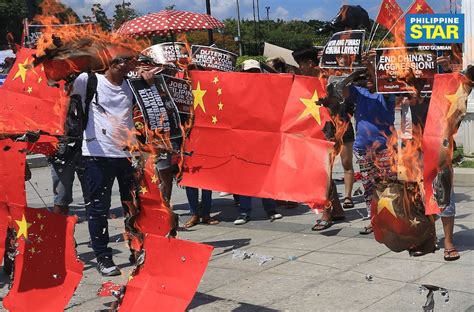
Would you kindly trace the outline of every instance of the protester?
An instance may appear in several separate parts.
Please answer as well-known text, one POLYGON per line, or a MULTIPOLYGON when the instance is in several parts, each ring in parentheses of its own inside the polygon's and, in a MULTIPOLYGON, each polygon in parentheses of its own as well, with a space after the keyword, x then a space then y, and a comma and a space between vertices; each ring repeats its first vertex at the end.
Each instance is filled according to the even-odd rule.
MULTIPOLYGON (((239 195, 239 203, 240 201, 239 210, 239 215, 234 222, 235 225, 242 225, 250 221, 250 216, 252 208, 252 197, 248 196, 239 195)), ((262 204, 264 209, 271 221, 277 220, 283 217, 280 213, 277 212, 277 205, 275 200, 273 199, 262 198, 262 204)))
POLYGON ((317 47, 311 46, 294 51, 292 54, 295 60, 299 66, 299 71, 301 75, 316 77, 319 77, 321 73, 321 69, 319 67, 319 61, 320 53, 321 49, 317 47))
POLYGON ((184 227, 187 228, 193 227, 201 222, 208 225, 213 225, 220 224, 218 220, 211 217, 210 214, 212 203, 212 191, 203 189, 201 192, 201 202, 199 202, 199 189, 192 187, 186 187, 186 193, 189 205, 189 208, 192 215, 190 219, 185 223, 184 227))
MULTIPOLYGON (((343 89, 343 97, 350 102, 355 103, 356 138, 354 144, 354 150, 357 162, 359 164, 364 190, 364 198, 366 205, 369 219, 372 199, 372 195, 375 185, 380 181, 392 181, 397 179, 397 173, 392 170, 394 160, 393 149, 387 146, 387 139, 392 133, 392 128, 394 127, 395 105, 395 96, 391 95, 390 96, 379 94, 375 92, 375 70, 374 65, 375 51, 370 51, 369 53, 365 53, 363 59, 364 64, 367 68, 367 77, 358 87, 354 83, 347 85, 349 82, 362 74, 362 72, 357 72, 341 83, 345 85, 343 89)), ((368 225, 359 233, 364 234, 369 234, 373 232, 371 225, 368 225)))
MULTIPOLYGON (((84 137, 82 149, 85 167, 85 176, 91 202, 88 213, 88 227, 94 253, 97 259, 97 269, 104 276, 121 275, 120 271, 113 261, 111 248, 108 247, 109 238, 107 217, 110 211, 112 187, 116 177, 121 183, 121 194, 122 200, 133 202, 132 191, 135 185, 134 170, 129 158, 134 155, 126 148, 127 144, 136 145, 135 137, 131 135, 133 127, 132 111, 133 93, 124 78, 132 68, 129 57, 115 57, 105 74, 96 74, 98 82, 96 95, 90 106, 87 125, 84 131, 84 137)), ((80 74, 75 81, 72 94, 79 94, 84 101, 86 94, 88 74, 80 74)))

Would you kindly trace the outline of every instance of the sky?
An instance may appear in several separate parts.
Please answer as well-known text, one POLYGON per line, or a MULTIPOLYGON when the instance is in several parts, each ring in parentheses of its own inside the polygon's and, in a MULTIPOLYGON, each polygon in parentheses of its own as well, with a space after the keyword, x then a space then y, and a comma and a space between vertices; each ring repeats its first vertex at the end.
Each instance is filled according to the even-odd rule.
MULTIPOLYGON (((258 0, 260 8, 260 19, 266 19, 266 11, 265 7, 270 7, 269 14, 270 19, 296 20, 307 20, 311 19, 326 20, 331 20, 337 13, 341 5, 346 4, 360 5, 367 10, 371 18, 376 18, 381 0, 280 0, 258 0)), ((124 0, 127 2, 131 2, 133 7, 142 14, 156 12, 165 8, 166 6, 175 4, 175 9, 205 13, 205 0, 124 0)), ((116 4, 121 4, 123 0, 61 0, 61 2, 70 6, 77 12, 79 16, 90 15, 90 9, 93 3, 101 3, 107 14, 111 19, 116 4)), ((220 19, 237 16, 236 0, 211 0, 211 11, 213 15, 220 19)), ((431 0, 427 0, 428 4, 438 13, 449 13, 450 4, 450 0, 431 0)), ((257 0, 240 0, 241 19, 253 19, 252 3, 257 0)), ((413 0, 397 0, 402 9, 406 9, 413 0)), ((460 4, 462 0, 451 0, 460 4)))

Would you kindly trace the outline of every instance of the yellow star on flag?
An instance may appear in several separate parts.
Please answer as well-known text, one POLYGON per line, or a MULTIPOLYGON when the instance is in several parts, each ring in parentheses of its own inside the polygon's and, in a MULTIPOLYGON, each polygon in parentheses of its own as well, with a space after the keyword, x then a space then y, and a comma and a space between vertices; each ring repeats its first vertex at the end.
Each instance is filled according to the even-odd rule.
POLYGON ((222 95, 222 89, 220 88, 217 89, 217 94, 220 95, 222 95))
POLYGON ((27 88, 27 93, 31 94, 33 91, 32 87, 31 86, 27 88))
POLYGON ((20 238, 21 236, 25 236, 23 237, 26 238, 28 237, 28 233, 27 229, 33 224, 27 222, 24 214, 22 215, 22 219, 21 221, 17 220, 15 220, 16 224, 18 225, 17 238, 20 238))
POLYGON ((309 115, 310 115, 315 119, 319 126, 321 123, 320 110, 321 106, 316 104, 316 103, 319 99, 317 92, 317 90, 315 90, 313 95, 311 99, 301 98, 299 99, 306 107, 302 114, 299 116, 297 120, 299 120, 309 115))
POLYGON ((38 213, 37 216, 38 219, 40 220, 45 218, 45 216, 44 216, 40 213, 38 213))
POLYGON ((36 243, 41 243, 43 240, 39 235, 36 240, 38 242, 36 243))
POLYGON ((40 76, 38 79, 38 83, 41 83, 42 82, 42 78, 40 76))
POLYGON ((41 72, 44 72, 44 67, 45 66, 41 65, 41 72))
POLYGON ((219 80, 217 76, 213 79, 213 83, 216 84, 220 81, 219 80))
POLYGON ((145 186, 141 186, 140 189, 139 193, 140 192, 142 194, 146 194, 148 191, 146 187, 145 186))
POLYGON ((445 98, 450 102, 450 106, 448 111, 446 117, 447 118, 451 117, 456 111, 457 110, 462 110, 466 103, 468 95, 464 89, 462 83, 455 92, 457 93, 453 94, 445 95, 445 98))
POLYGON ((36 253, 36 249, 33 247, 28 250, 33 254, 36 253))
POLYGON ((44 228, 44 224, 40 224, 40 230, 42 231, 44 228))
POLYGON ((221 102, 218 103, 218 108, 219 110, 223 110, 223 108, 224 104, 221 102))
POLYGON ((151 178, 151 182, 153 183, 157 183, 158 179, 159 178, 155 175, 154 174, 151 178))
POLYGON ((27 59, 22 63, 19 63, 18 66, 18 70, 15 74, 12 80, 14 80, 19 77, 21 77, 22 82, 25 83, 26 76, 26 72, 30 69, 27 67, 29 58, 25 58, 27 59))
POLYGON ((218 120, 216 116, 212 116, 212 123, 215 124, 219 121, 218 120))
POLYGON ((420 12, 422 9, 422 5, 421 4, 417 4, 416 9, 417 12, 420 12))
POLYGON ((386 10, 387 9, 391 8, 390 7, 390 6, 387 2, 385 5, 386 10))
POLYGON ((412 220, 410 220, 410 224, 412 227, 416 227, 420 222, 421 221, 418 221, 416 217, 412 220))
POLYGON ((203 98, 207 91, 206 90, 202 90, 200 86, 200 82, 198 81, 197 87, 196 90, 192 90, 192 91, 194 98, 194 107, 195 111, 196 109, 199 105, 202 109, 204 113, 206 112, 203 100, 203 98))
POLYGON ((377 204, 377 214, 381 214, 380 213, 383 209, 387 209, 395 218, 397 218, 393 205, 393 201, 399 196, 391 193, 389 188, 388 188, 382 193, 377 192, 379 195, 379 200, 377 204))

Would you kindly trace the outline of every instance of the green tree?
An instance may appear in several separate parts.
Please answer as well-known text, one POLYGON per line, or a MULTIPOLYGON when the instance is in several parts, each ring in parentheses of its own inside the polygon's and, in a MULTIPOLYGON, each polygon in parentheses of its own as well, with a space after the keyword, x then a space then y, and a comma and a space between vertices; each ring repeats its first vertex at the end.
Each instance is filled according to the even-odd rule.
POLYGON ((104 31, 110 31, 112 28, 111 23, 100 3, 94 3, 92 6, 91 10, 92 14, 92 17, 87 16, 83 16, 84 21, 90 21, 98 23, 104 31))
POLYGON ((131 2, 127 2, 123 1, 123 3, 115 6, 115 11, 113 19, 114 19, 113 24, 114 29, 118 29, 122 24, 139 16, 138 12, 133 8, 131 6, 131 2))
POLYGON ((24 0, 0 0, 0 44, 4 45, 7 44, 6 35, 8 32, 12 33, 16 41, 19 42, 20 40, 23 28, 22 25, 22 20, 28 16, 28 10, 26 4, 24 0))

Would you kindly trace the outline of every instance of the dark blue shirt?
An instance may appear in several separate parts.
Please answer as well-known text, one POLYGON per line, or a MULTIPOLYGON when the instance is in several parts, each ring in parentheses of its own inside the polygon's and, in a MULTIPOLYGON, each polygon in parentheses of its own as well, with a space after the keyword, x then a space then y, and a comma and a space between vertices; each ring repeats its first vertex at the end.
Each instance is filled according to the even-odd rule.
POLYGON ((354 149, 363 152, 372 147, 378 150, 385 149, 387 138, 391 133, 390 127, 394 127, 395 111, 395 96, 391 95, 386 98, 381 94, 375 93, 371 93, 365 88, 353 86, 349 86, 350 94, 348 100, 356 104, 354 116, 356 123, 356 138, 354 144, 354 149))

